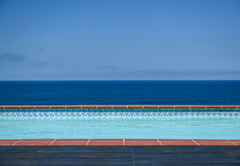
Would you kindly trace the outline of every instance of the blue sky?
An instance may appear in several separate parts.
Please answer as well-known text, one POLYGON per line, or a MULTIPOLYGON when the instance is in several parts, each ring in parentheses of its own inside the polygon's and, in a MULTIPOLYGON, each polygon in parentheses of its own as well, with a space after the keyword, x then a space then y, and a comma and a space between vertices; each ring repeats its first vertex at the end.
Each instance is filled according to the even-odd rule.
POLYGON ((117 0, 71 0, 67 1, 51 0, 28 1, 24 0, 0 0, 0 80, 229 80, 240 80, 240 1, 236 0, 175 0, 168 0, 164 1, 158 0, 117 0))

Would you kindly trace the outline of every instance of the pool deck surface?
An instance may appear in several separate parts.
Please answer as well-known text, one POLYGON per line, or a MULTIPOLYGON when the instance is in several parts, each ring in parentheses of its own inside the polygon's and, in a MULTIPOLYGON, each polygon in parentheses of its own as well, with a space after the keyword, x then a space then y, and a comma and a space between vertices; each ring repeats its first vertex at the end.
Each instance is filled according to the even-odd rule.
POLYGON ((185 165, 199 165, 224 166, 228 165, 235 166, 240 166, 240 140, 219 140, 197 139, 0 139, 0 166, 42 165, 46 166, 51 165, 51 166, 60 165, 77 165, 86 166, 90 165, 107 166, 147 166, 162 165, 166 166, 185 165))
POLYGON ((42 165, 46 166, 51 165, 51 166, 58 165, 78 165, 85 166, 89 165, 108 166, 151 166, 156 165, 160 166, 164 165, 168 166, 185 165, 193 166, 198 165, 224 166, 228 165, 235 166, 240 166, 240 146, 194 146, 191 145, 187 146, 0 146, 0 166, 42 165))
POLYGON ((181 145, 185 145, 200 146, 204 145, 204 146, 208 145, 213 146, 240 146, 240 140, 224 140, 202 139, 0 139, 0 146, 71 146, 124 146, 160 146, 181 145))

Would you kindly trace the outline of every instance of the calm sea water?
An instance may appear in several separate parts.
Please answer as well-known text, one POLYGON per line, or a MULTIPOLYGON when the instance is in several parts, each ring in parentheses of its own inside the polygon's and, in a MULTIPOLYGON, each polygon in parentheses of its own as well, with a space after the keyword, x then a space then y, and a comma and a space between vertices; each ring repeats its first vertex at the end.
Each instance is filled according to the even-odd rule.
POLYGON ((115 105, 116 104, 125 104, 132 105, 136 104, 145 105, 165 104, 176 105, 180 105, 189 104, 194 105, 198 104, 203 105, 240 105, 240 81, 0 81, 0 105, 56 105, 60 104, 69 105, 75 105, 94 104, 98 105, 105 104, 115 105))

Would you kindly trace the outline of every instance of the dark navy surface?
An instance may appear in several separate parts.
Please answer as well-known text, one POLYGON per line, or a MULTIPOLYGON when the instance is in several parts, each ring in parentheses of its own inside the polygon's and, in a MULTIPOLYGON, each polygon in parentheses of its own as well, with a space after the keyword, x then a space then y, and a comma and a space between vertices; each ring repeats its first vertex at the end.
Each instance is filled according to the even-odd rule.
POLYGON ((240 166, 240 152, 238 146, 0 146, 0 166, 16 166, 35 165, 54 166, 71 165, 90 166, 94 165, 103 166, 240 166))
POLYGON ((76 105, 100 105, 104 104, 115 105, 120 104, 135 105, 133 104, 142 105, 186 105, 240 105, 240 81, 0 81, 0 105, 76 105))

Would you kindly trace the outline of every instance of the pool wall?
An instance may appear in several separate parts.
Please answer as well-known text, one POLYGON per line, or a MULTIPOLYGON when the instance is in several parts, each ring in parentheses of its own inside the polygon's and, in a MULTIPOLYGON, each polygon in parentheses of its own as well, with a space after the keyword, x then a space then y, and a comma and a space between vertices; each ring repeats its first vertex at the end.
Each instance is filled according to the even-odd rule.
POLYGON ((6 106, 0 106, 0 117, 59 117, 63 116, 64 117, 68 116, 73 117, 86 117, 109 116, 143 116, 177 116, 181 117, 185 116, 188 117, 206 117, 210 116, 227 117, 225 116, 234 117, 240 117, 240 106, 224 106, 202 105, 142 105, 35 105, 37 106, 29 105, 8 105, 6 106))
MULTIPOLYGON (((39 117, 72 116, 80 116, 84 117, 95 116, 231 116, 231 117, 235 116, 240 117, 240 106, 234 105, 229 106, 229 105, 220 106, 216 105, 0 105, 0 117, 39 117)), ((160 145, 158 146, 167 145, 193 145, 200 146, 198 145, 225 146, 240 146, 240 140, 226 140, 228 139, 221 140, 213 139, 215 140, 203 139, 0 139, 0 146, 40 146, 67 145, 104 146, 124 146, 131 145, 129 146, 144 145, 160 145)))

